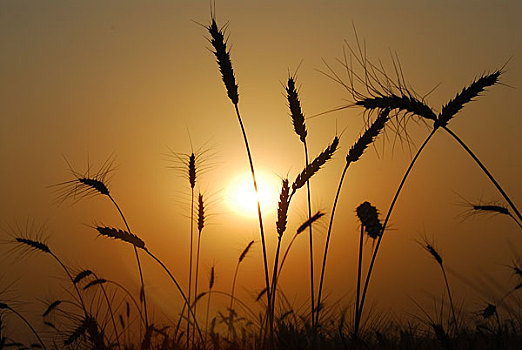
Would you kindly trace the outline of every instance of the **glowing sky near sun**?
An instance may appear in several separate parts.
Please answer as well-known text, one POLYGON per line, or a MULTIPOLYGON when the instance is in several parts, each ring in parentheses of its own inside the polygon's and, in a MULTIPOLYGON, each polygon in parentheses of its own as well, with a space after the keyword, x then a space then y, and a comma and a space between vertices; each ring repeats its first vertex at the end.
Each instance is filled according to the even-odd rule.
MULTIPOLYGON (((248 299, 263 287, 260 238, 252 204, 252 190, 246 154, 234 110, 226 95, 204 28, 195 23, 209 23, 209 1, 126 1, 0 1, 0 157, 1 161, 0 206, 2 229, 11 222, 29 217, 46 224, 49 241, 66 261, 76 267, 90 267, 135 289, 137 284, 132 250, 98 237, 91 227, 94 221, 118 227, 124 225, 110 203, 98 197, 74 204, 55 205, 51 185, 71 179, 64 156, 81 172, 89 158, 93 169, 114 153, 116 168, 110 180, 111 192, 121 205, 134 231, 171 267, 183 283, 187 279, 190 191, 184 170, 169 169, 170 150, 186 154, 203 146, 212 150, 195 188, 208 198, 207 225, 202 234, 202 268, 207 276, 210 265, 216 265, 218 289, 228 290, 238 255, 248 242, 255 240, 252 252, 242 267, 237 296, 248 299)), ((217 1, 217 17, 220 24, 228 23, 229 44, 240 93, 240 106, 258 175, 270 263, 276 246, 275 218, 281 178, 294 179, 304 165, 303 147, 293 130, 282 88, 289 74, 296 70, 302 106, 306 117, 350 103, 351 98, 343 88, 324 75, 329 64, 341 76, 344 41, 356 48, 356 33, 363 51, 394 74, 389 55, 398 55, 406 81, 427 100, 437 110, 479 74, 497 69, 509 60, 502 82, 465 107, 451 126, 470 145, 520 206, 522 202, 520 181, 522 152, 520 107, 522 79, 522 1, 296 1, 217 1)), ((498 216, 462 219, 466 201, 498 202, 501 198, 476 166, 451 138, 442 133, 436 135, 417 164, 398 201, 377 265, 370 297, 378 308, 395 311, 414 310, 409 296, 426 301, 442 293, 437 267, 416 242, 422 233, 434 238, 450 269, 478 280, 494 275, 499 284, 508 283, 511 272, 504 266, 521 253, 522 237, 510 221, 498 216)), ((384 214, 414 151, 430 130, 420 123, 411 122, 401 140, 395 138, 395 130, 390 128, 346 175, 335 220, 325 285, 329 300, 348 305, 353 295, 358 225, 354 208, 368 200, 384 214)), ((336 134, 340 135, 340 150, 311 182, 313 208, 329 213, 347 150, 365 127, 360 109, 352 108, 306 120, 311 158, 324 149, 336 134)), ((17 280, 15 290, 22 300, 38 300, 54 294, 53 280, 59 272, 37 255, 20 262, 2 253, 11 248, 1 244, 0 253, 5 281, 17 280)), ((280 286, 297 306, 306 303, 308 247, 307 239, 297 239, 287 260, 280 286)), ((150 261, 144 262, 148 283, 158 306, 178 302, 164 275, 150 261)), ((492 287, 480 294, 454 274, 455 299, 469 301, 471 308, 485 298, 498 296, 492 287)), ((305 191, 298 192, 293 200, 288 221, 289 231, 295 229, 307 215, 305 191)), ((327 222, 327 215, 313 234, 317 262, 321 260, 327 222)))

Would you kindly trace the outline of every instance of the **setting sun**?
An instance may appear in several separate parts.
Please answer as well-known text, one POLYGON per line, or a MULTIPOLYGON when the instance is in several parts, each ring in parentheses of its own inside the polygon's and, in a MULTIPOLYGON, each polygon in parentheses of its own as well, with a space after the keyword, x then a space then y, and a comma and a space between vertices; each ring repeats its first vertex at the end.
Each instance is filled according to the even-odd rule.
MULTIPOLYGON (((238 175, 230 181, 226 190, 226 202, 229 208, 238 214, 245 217, 253 218, 257 218, 257 206, 256 195, 253 187, 251 174, 246 172, 238 175)), ((277 176, 262 172, 256 172, 256 177, 258 188, 260 202, 263 215, 271 213, 276 210, 279 193, 280 181, 277 176)))

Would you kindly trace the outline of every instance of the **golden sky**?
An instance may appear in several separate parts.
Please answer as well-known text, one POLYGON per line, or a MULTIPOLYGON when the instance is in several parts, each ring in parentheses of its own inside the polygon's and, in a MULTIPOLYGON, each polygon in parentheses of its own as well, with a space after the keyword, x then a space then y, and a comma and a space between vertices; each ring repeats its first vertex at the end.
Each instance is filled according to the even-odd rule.
MULTIPOLYGON (((29 219, 46 225, 50 244, 72 267, 96 269, 102 275, 135 287, 138 283, 131 247, 99 238, 90 226, 96 223, 122 227, 118 214, 105 198, 95 197, 73 204, 69 201, 57 206, 51 185, 71 179, 64 157, 78 170, 83 172, 88 161, 95 167, 114 154, 117 166, 109 186, 129 220, 132 228, 184 283, 187 279, 189 191, 188 182, 172 166, 170 151, 190 153, 192 149, 208 149, 208 170, 199 177, 199 189, 209 196, 209 220, 202 237, 203 285, 211 265, 216 264, 217 288, 228 291, 238 254, 251 239, 257 240, 253 251, 241 268, 237 295, 247 301, 263 287, 261 252, 256 219, 242 217, 224 204, 231 182, 249 169, 234 109, 227 97, 203 25, 209 24, 209 1, 125 1, 0 1, 0 156, 1 162, 0 207, 2 228, 29 219)), ((289 74, 301 64, 297 75, 304 114, 310 116, 351 102, 344 89, 319 71, 326 71, 324 60, 342 74, 337 59, 342 58, 344 44, 356 45, 354 27, 370 58, 391 68, 390 52, 399 57, 406 80, 421 96, 434 89, 426 101, 437 110, 478 75, 498 69, 509 60, 500 82, 463 109, 450 125, 482 160, 520 207, 522 200, 520 181, 522 152, 520 107, 522 79, 521 2, 509 1, 220 1, 216 2, 218 24, 228 23, 229 43, 240 94, 240 105, 258 172, 293 179, 303 166, 302 146, 292 127, 282 87, 289 74)), ((417 310, 409 298, 428 304, 442 293, 442 282, 437 265, 416 242, 423 233, 434 240, 449 268, 476 281, 489 280, 481 294, 452 274, 455 296, 469 310, 479 309, 484 300, 498 298, 503 286, 511 286, 509 264, 521 252, 522 232, 507 217, 474 216, 463 220, 464 201, 505 203, 480 170, 450 136, 441 132, 428 145, 401 194, 383 243, 370 292, 370 302, 383 311, 417 310)), ((430 131, 426 126, 412 124, 408 130, 415 144, 394 144, 391 129, 348 171, 335 220, 325 286, 329 300, 348 305, 353 300, 358 226, 355 207, 366 199, 385 213, 413 151, 430 131)), ((310 153, 315 156, 341 131, 340 151, 312 181, 312 202, 315 209, 329 212, 346 153, 364 127, 361 110, 352 108, 307 120, 310 153)), ((55 286, 63 281, 59 270, 42 255, 19 260, 13 255, 2 257, 1 281, 15 281, 14 297, 41 307, 38 301, 64 291, 55 286)), ((281 280, 281 287, 297 308, 308 300, 307 240, 302 237, 294 245, 281 280)), ((169 307, 178 295, 155 264, 145 261, 146 279, 155 301, 156 315, 173 314, 169 307)), ((306 217, 306 199, 303 190, 291 205, 288 237, 306 217)), ((271 258, 276 244, 275 213, 266 213, 265 221, 271 258)), ((327 218, 315 230, 316 261, 320 257, 327 226, 327 218)), ((10 245, 0 245, 0 253, 10 250, 10 245)), ((9 239, 4 228, 1 239, 9 239)))

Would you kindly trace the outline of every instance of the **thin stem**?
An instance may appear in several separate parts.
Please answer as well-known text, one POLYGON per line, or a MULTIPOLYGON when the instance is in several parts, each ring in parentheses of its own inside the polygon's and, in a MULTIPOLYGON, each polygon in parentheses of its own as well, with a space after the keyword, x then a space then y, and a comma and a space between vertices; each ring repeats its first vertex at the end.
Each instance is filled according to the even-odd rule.
POLYGON ((507 215, 512 218, 521 229, 522 229, 522 224, 513 216, 511 212, 510 213, 509 211, 507 215))
POLYGON ((278 242, 276 251, 273 274, 272 279, 272 287, 271 285, 272 295, 271 305, 272 309, 270 311, 271 318, 273 319, 275 312, 275 303, 277 287, 277 277, 278 279, 277 273, 279 260, 279 256, 281 243, 282 236, 278 236, 278 242))
MULTIPOLYGON (((312 224, 309 227, 309 247, 310 269, 310 284, 311 306, 311 313, 312 329, 315 329, 315 321, 314 314, 315 312, 314 308, 315 304, 314 291, 314 266, 313 245, 312 224)), ((312 212, 311 203, 311 194, 310 183, 308 179, 306 183, 307 187, 308 213, 308 220, 312 219, 311 218, 311 210, 312 212)), ((305 153, 305 158, 306 168, 309 164, 309 160, 307 144, 306 139, 303 141, 305 153)))
MULTIPOLYGON (((188 295, 188 305, 191 305, 191 292, 192 280, 192 276, 193 244, 193 231, 194 221, 193 217, 194 211, 194 189, 192 186, 191 191, 191 200, 190 223, 190 241, 189 264, 189 272, 188 295)), ((187 323, 186 334, 187 348, 189 347, 190 335, 190 317, 187 313, 187 323)))
MULTIPOLYGON (((194 281, 195 286, 194 291, 194 299, 195 301, 198 296, 198 285, 199 265, 200 247, 201 231, 198 232, 198 237, 196 251, 197 251, 196 256, 195 278, 195 283, 194 281)), ((194 307, 194 315, 197 315, 197 305, 195 302, 194 307)), ((193 332, 192 336, 194 339, 194 334, 195 330, 193 328, 193 332)))
POLYGON ((450 303, 455 330, 455 333, 457 330, 457 321, 454 306, 452 296, 450 289, 449 284, 444 266, 442 265, 444 264, 439 264, 443 273, 443 275, 448 294, 449 299, 450 303))
POLYGON ((360 291, 361 280, 362 264, 363 256, 362 252, 363 248, 363 241, 364 229, 361 223, 360 241, 359 246, 358 271, 357 278, 356 300, 356 303, 355 308, 356 306, 355 315, 355 324, 356 324, 355 328, 358 328, 358 324, 359 316, 358 318, 359 313, 360 291))
POLYGON ((294 234, 294 235, 283 255, 283 257, 281 260, 277 274, 277 279, 279 279, 280 278, 282 269, 286 260, 287 256, 289 253, 289 251, 298 235, 299 234, 294 234))
POLYGON ((239 269, 240 262, 238 260, 238 262, 236 265, 231 291, 231 297, 229 309, 232 309, 233 305, 235 288, 236 281, 239 269))
POLYGON ((508 203, 515 213, 520 221, 522 221, 522 216, 514 204, 506 193, 492 175, 477 157, 465 143, 454 133, 446 126, 441 127, 448 132, 468 153, 475 161, 491 181, 504 198, 508 203))
POLYGON ((321 271, 320 280, 318 292, 317 305, 315 311, 316 320, 315 323, 316 327, 319 323, 319 316, 321 308, 320 301, 321 303, 322 290, 323 286, 326 263, 327 256, 330 238, 333 222, 335 211, 339 197, 343 181, 348 168, 348 162, 345 166, 341 175, 339 183, 331 212, 329 224, 326 241, 324 250, 322 266, 321 271))
MULTIPOLYGON (((396 192, 389 208, 385 219, 378 239, 374 250, 372 256, 368 271, 366 277, 365 284, 363 290, 359 307, 359 312, 357 326, 359 326, 364 304, 365 299, 370 279, 373 269, 375 261, 385 230, 393 209, 400 193, 404 185, 407 178, 420 154, 435 133, 437 129, 435 127, 430 133, 421 146, 418 150, 407 169, 404 175, 396 192)), ((354 328, 354 336, 357 337, 358 332, 358 328, 354 328)))
POLYGON ((183 299, 186 305, 187 305, 188 311, 194 320, 194 323, 198 332, 200 338, 203 343, 202 344, 203 348, 205 348, 204 339, 197 321, 195 318, 192 308, 190 304, 188 304, 188 300, 180 285, 179 284, 168 268, 164 265, 162 261, 160 260, 148 250, 149 249, 144 248, 144 251, 158 263, 165 271, 169 276, 172 281, 175 285, 183 299))
POLYGON ((210 308, 211 295, 212 291, 210 288, 209 290, 207 302, 206 316, 205 327, 205 341, 206 343, 208 332, 208 323, 210 308))
MULTIPOLYGON (((242 133, 248 158, 253 181, 254 188, 256 193, 258 216, 263 252, 263 260, 264 266, 265 280, 267 291, 267 305, 269 311, 270 309, 270 303, 271 295, 268 265, 267 260, 267 256, 265 238, 263 224, 257 185, 254 167, 246 133, 239 111, 238 104, 234 104, 234 105, 242 133)), ((272 321, 270 321, 270 334, 272 334, 272 321)))
POLYGON ((44 343, 37 332, 36 331, 27 319, 24 317, 18 312, 12 308, 8 306, 8 310, 9 310, 15 314, 29 327, 32 332, 36 337, 43 348, 45 350, 47 349, 44 343))
POLYGON ((138 312, 138 314, 142 323, 145 324, 145 320, 142 314, 142 311, 135 298, 126 287, 115 281, 109 280, 107 280, 107 282, 113 284, 121 289, 127 294, 133 303, 138 312))
MULTIPOLYGON (((141 290, 140 297, 142 292, 143 294, 143 303, 145 320, 146 328, 147 329, 149 328, 148 317, 147 306, 143 276, 141 264, 137 250, 137 249, 133 244, 133 247, 138 267, 141 286, 141 290)), ((108 196, 112 202, 115 206, 119 213, 129 233, 133 233, 132 232, 122 211, 117 203, 111 195, 109 194, 108 196)))
MULTIPOLYGON (((116 324, 114 317, 114 313, 113 313, 110 301, 106 292, 106 290, 103 284, 103 282, 100 286, 104 295, 108 308, 112 323, 117 340, 119 350, 120 349, 121 349, 120 339, 116 324)), ((94 275, 98 280, 98 277, 95 273, 94 275)))
POLYGON ((77 286, 74 282, 73 276, 72 276, 67 268, 62 262, 54 253, 50 252, 50 254, 59 264, 65 272, 69 278, 74 287, 77 294, 78 295, 81 306, 84 312, 85 317, 87 317, 88 313, 84 302, 81 294, 77 286))

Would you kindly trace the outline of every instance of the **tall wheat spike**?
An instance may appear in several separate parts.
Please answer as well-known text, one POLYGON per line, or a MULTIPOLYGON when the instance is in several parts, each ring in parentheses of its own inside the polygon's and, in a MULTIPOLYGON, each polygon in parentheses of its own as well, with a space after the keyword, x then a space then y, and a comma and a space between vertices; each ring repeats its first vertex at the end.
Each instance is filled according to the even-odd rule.
MULTIPOLYGON (((268 264, 266 247, 264 230, 255 172, 253 161, 246 133, 240 113, 238 105, 239 101, 238 86, 234 74, 230 57, 230 53, 227 49, 226 42, 224 35, 223 28, 219 28, 213 15, 212 14, 211 23, 207 28, 211 37, 210 41, 214 49, 214 53, 221 73, 223 82, 226 88, 228 96, 234 106, 243 137, 244 142, 247 154, 255 192, 257 199, 257 208, 260 233, 263 251, 263 260, 265 277, 265 281, 267 292, 268 310, 270 310, 270 284, 268 264)), ((270 335, 272 335, 272 322, 270 322, 270 335)))
MULTIPOLYGON (((295 77, 289 76, 286 87, 287 99, 294 130, 303 144, 305 156, 305 167, 309 165, 308 149, 306 140, 307 134, 304 115, 301 108, 301 104, 295 84, 295 77)), ((310 284, 311 312, 312 328, 315 329, 314 304, 315 306, 314 285, 314 274, 313 233, 312 224, 309 227, 309 250, 310 272, 310 284)), ((309 179, 306 183, 307 187, 308 217, 309 221, 311 218, 312 209, 311 202, 311 192, 310 183, 309 179)), ((278 272, 275 268, 274 273, 278 272)))

